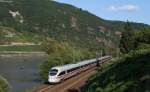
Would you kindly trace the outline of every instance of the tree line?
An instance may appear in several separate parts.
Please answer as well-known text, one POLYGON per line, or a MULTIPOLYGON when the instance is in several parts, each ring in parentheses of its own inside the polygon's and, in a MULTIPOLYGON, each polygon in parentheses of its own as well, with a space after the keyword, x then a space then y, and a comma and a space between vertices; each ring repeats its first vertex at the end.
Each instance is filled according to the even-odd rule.
POLYGON ((124 54, 128 53, 132 50, 145 49, 146 49, 150 48, 150 28, 143 28, 143 30, 139 31, 134 31, 134 29, 133 29, 131 24, 129 23, 131 22, 127 22, 125 25, 124 29, 126 30, 122 32, 122 36, 121 38, 119 47, 121 52, 124 54))

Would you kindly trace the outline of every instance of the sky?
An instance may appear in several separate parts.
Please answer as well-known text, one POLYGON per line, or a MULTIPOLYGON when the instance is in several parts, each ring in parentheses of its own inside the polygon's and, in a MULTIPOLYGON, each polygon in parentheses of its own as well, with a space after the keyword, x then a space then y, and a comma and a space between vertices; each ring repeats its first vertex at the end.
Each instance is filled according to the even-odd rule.
POLYGON ((54 0, 58 2, 70 4, 79 8, 83 8, 81 9, 86 10, 96 15, 97 16, 107 20, 115 20, 126 21, 128 20, 132 22, 136 22, 148 24, 150 25, 150 0, 54 0))

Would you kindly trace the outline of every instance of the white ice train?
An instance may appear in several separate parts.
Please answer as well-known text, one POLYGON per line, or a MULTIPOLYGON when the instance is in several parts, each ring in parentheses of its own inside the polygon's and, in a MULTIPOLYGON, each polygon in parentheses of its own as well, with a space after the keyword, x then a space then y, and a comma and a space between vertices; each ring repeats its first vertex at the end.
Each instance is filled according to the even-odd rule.
POLYGON ((111 59, 111 56, 106 56, 96 59, 85 60, 74 64, 69 64, 61 66, 57 66, 52 68, 51 69, 49 72, 48 79, 49 83, 58 83, 75 75, 81 72, 93 67, 97 65, 97 60, 99 60, 103 62, 109 59, 111 59))

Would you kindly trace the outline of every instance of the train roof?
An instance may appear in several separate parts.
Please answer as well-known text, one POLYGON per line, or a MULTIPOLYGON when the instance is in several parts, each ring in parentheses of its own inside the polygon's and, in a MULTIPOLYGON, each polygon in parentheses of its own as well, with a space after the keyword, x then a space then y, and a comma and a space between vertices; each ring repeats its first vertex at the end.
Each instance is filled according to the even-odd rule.
MULTIPOLYGON (((51 69, 58 69, 59 72, 66 71, 70 69, 84 65, 94 62, 97 60, 95 57, 94 59, 86 60, 72 64, 70 64, 59 66, 54 67, 51 69)), ((97 58, 100 60, 108 57, 110 56, 103 56, 105 57, 97 58)))
POLYGON ((96 59, 89 59, 91 60, 86 60, 72 64, 70 64, 59 66, 54 67, 51 69, 58 69, 60 71, 65 71, 71 69, 75 67, 77 67, 90 63, 94 62, 96 59))
POLYGON ((64 71, 74 68, 72 67, 76 67, 76 64, 68 64, 66 65, 58 66, 51 68, 54 69, 58 69, 58 71, 61 71, 59 72, 64 71))

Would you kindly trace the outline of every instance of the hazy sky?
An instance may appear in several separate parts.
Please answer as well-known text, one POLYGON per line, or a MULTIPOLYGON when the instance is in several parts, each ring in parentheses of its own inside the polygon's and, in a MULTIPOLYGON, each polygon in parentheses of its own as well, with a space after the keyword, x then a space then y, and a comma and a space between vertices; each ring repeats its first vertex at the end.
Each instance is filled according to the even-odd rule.
POLYGON ((70 4, 76 6, 76 7, 81 8, 85 10, 87 10, 92 13, 102 18, 110 20, 121 20, 125 21, 128 20, 130 21, 143 23, 150 24, 150 0, 56 0, 54 1, 70 4))

